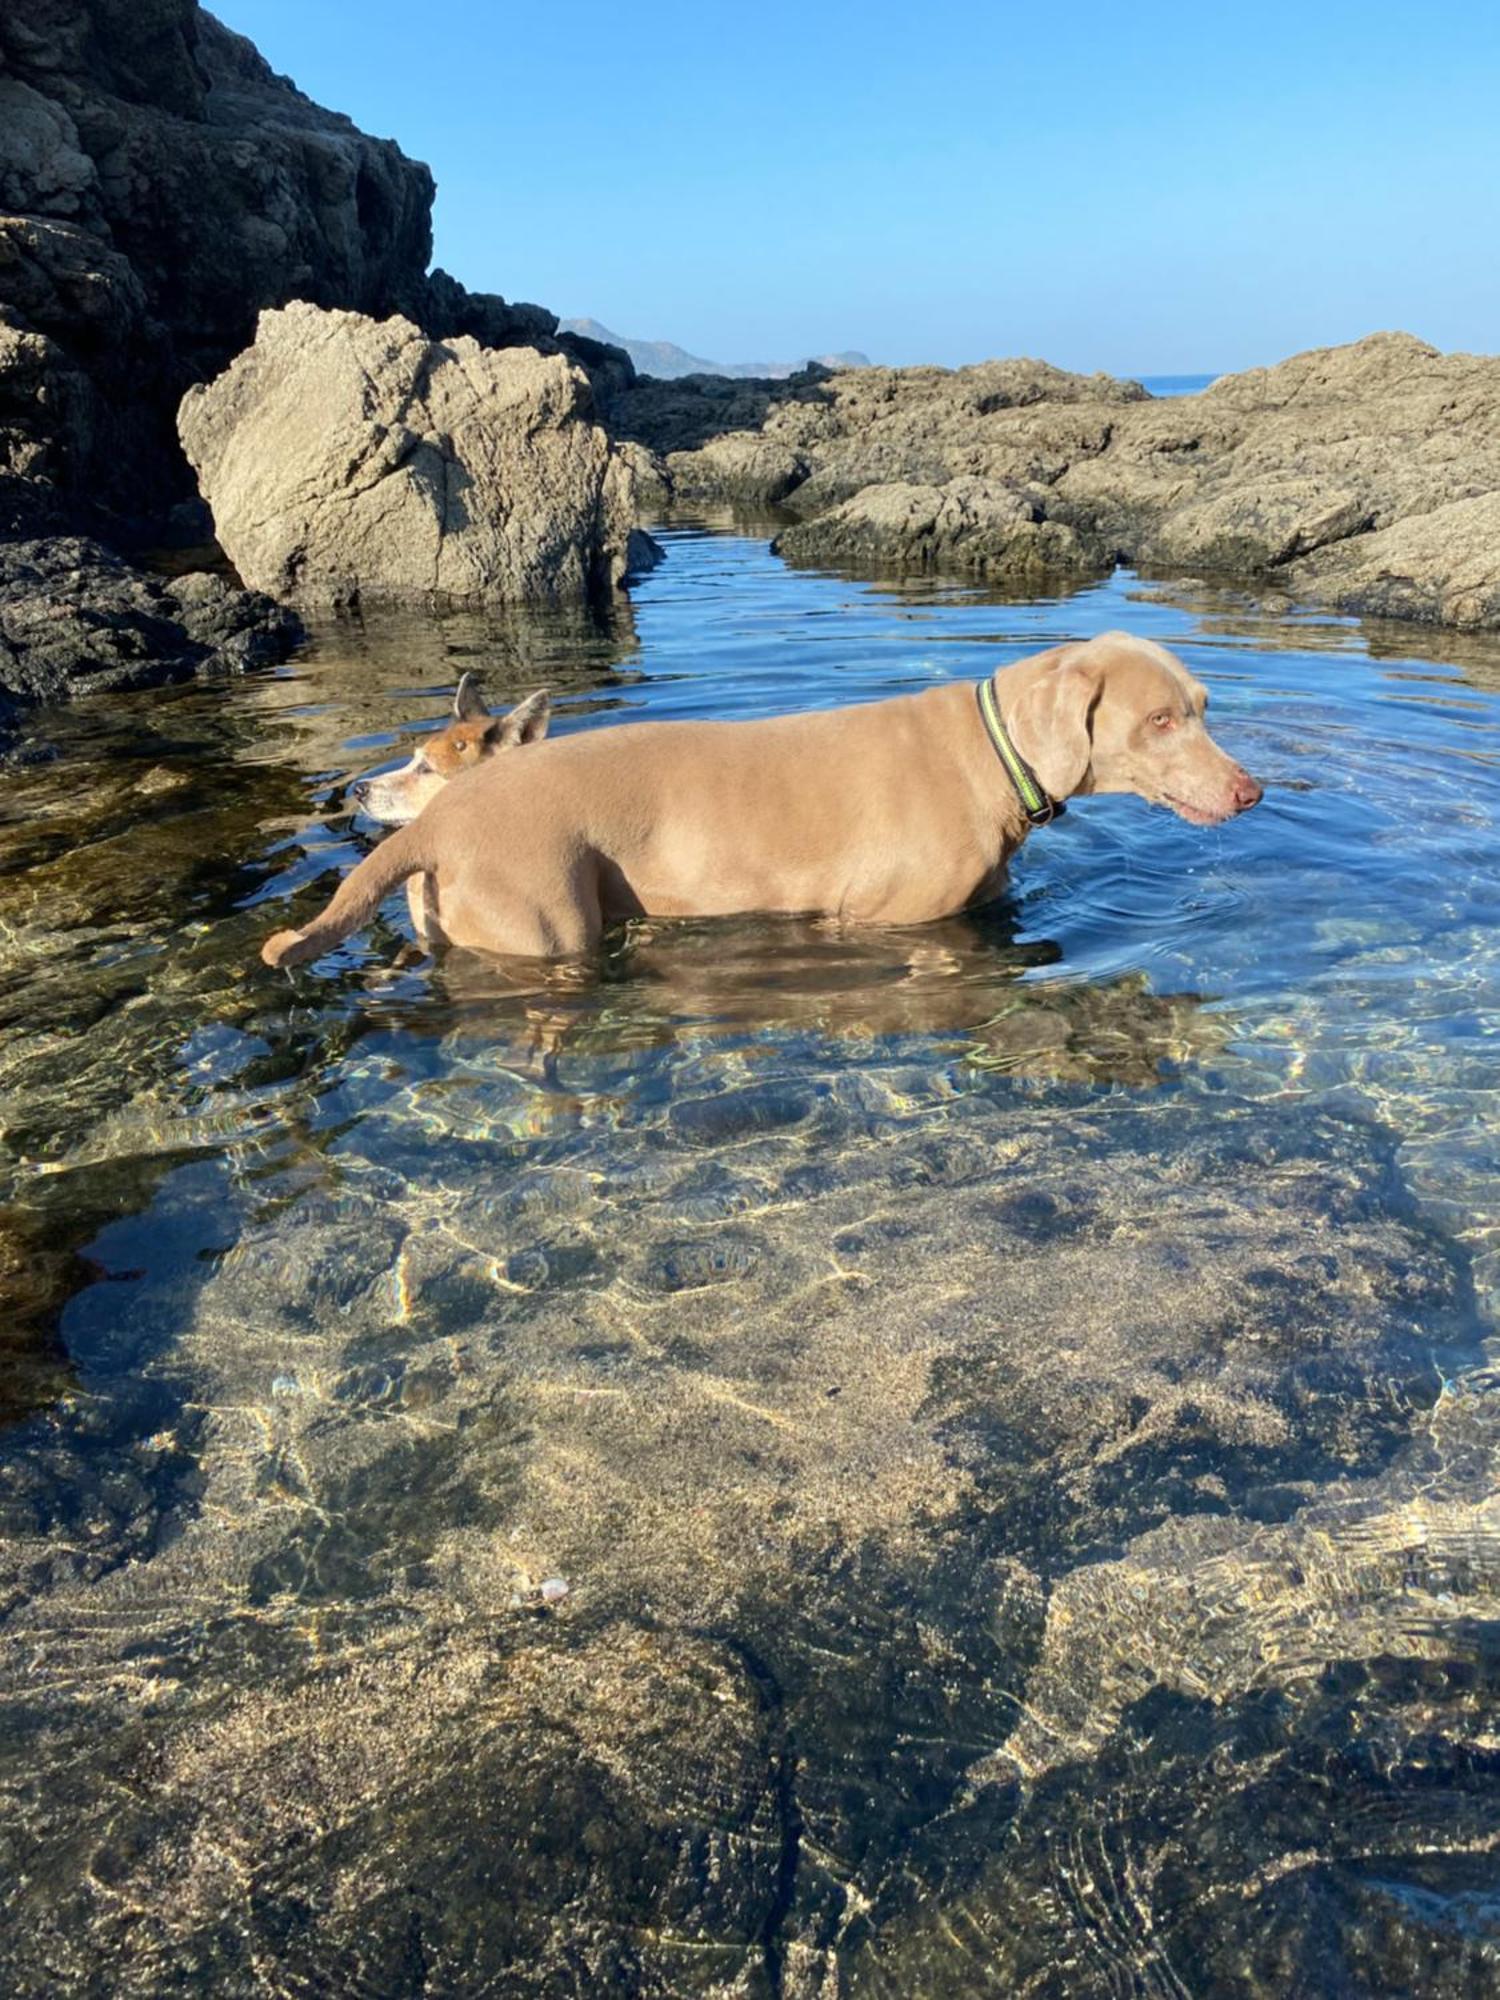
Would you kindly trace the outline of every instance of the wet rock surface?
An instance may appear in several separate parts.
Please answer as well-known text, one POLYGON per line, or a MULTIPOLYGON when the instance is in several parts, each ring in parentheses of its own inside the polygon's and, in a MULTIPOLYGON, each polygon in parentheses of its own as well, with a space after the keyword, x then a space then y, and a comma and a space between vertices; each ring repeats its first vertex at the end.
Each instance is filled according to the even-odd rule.
POLYGON ((778 543, 792 560, 972 569, 1001 579, 1044 565, 1059 576, 1106 569, 1118 560, 1177 574, 1253 576, 1343 610, 1481 630, 1500 624, 1500 561, 1494 527, 1500 480, 1500 358, 1443 353, 1410 336, 1393 332, 1222 379, 1198 395, 1154 401, 1135 384, 1074 376, 1032 362, 985 363, 971 368, 809 372, 786 383, 641 382, 614 401, 614 422, 663 456, 676 492, 777 502, 804 517, 778 543))
POLYGON ((637 532, 636 447, 615 448, 593 417, 592 387, 576 362, 529 348, 486 349, 468 337, 432 343, 413 324, 295 305, 262 316, 254 343, 216 382, 190 390, 178 415, 181 435, 221 541, 245 581, 277 595, 324 603, 403 599, 554 601, 605 593, 652 550, 637 532))
POLYGON ((884 484, 865 487, 849 499, 778 534, 772 547, 790 560, 860 565, 879 563, 899 548, 904 568, 954 571, 975 570, 1005 582, 1044 582, 1049 576, 1090 570, 1090 556, 1070 527, 1041 517, 1041 508, 997 481, 959 477, 940 485, 884 484))
POLYGON ((231 673, 284 660, 303 635, 296 616, 261 594, 238 590, 221 577, 201 570, 170 578, 148 575, 85 538, 66 537, 0 542, 0 732, 24 705, 65 701, 81 695, 162 685, 200 675, 231 673))

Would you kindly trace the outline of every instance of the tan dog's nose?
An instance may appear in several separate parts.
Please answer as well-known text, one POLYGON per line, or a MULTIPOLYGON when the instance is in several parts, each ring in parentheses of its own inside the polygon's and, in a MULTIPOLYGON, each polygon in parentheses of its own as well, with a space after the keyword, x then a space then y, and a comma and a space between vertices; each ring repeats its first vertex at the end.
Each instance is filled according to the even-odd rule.
POLYGON ((1239 769, 1233 782, 1231 793, 1234 811, 1239 812, 1255 806, 1263 798, 1263 788, 1260 783, 1244 770, 1239 769))

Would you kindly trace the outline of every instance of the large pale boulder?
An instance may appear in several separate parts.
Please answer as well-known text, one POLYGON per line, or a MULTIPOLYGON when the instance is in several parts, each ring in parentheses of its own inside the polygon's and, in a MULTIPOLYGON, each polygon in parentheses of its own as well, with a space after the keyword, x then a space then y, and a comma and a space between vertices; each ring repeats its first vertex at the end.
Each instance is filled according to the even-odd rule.
POLYGON ((247 585, 309 604, 423 598, 516 602, 576 599, 615 584, 654 552, 647 538, 635 533, 637 451, 615 448, 593 416, 592 390, 581 367, 565 355, 526 348, 487 349, 468 337, 436 343, 410 322, 295 305, 261 314, 256 340, 215 382, 188 390, 179 411, 179 434, 213 515, 219 540, 247 585))

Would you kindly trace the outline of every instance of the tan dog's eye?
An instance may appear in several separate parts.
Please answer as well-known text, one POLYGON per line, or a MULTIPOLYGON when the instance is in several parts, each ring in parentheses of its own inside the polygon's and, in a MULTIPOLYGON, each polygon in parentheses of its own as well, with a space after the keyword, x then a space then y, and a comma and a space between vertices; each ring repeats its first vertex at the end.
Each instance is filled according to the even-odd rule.
POLYGON ((1171 712, 1166 710, 1153 713, 1148 719, 1149 725, 1155 729, 1164 731, 1175 727, 1177 719, 1171 712))

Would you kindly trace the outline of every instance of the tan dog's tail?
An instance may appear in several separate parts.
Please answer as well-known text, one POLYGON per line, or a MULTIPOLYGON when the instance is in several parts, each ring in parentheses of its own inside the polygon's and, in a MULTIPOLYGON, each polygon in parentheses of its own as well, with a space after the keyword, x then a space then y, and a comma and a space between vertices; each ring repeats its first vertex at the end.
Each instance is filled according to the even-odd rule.
POLYGON ((350 872, 323 911, 305 929, 280 931, 269 938, 261 950, 262 961, 273 967, 292 966, 318 958, 364 925, 372 917, 387 894, 411 876, 425 871, 428 862, 415 820, 391 834, 350 872))

